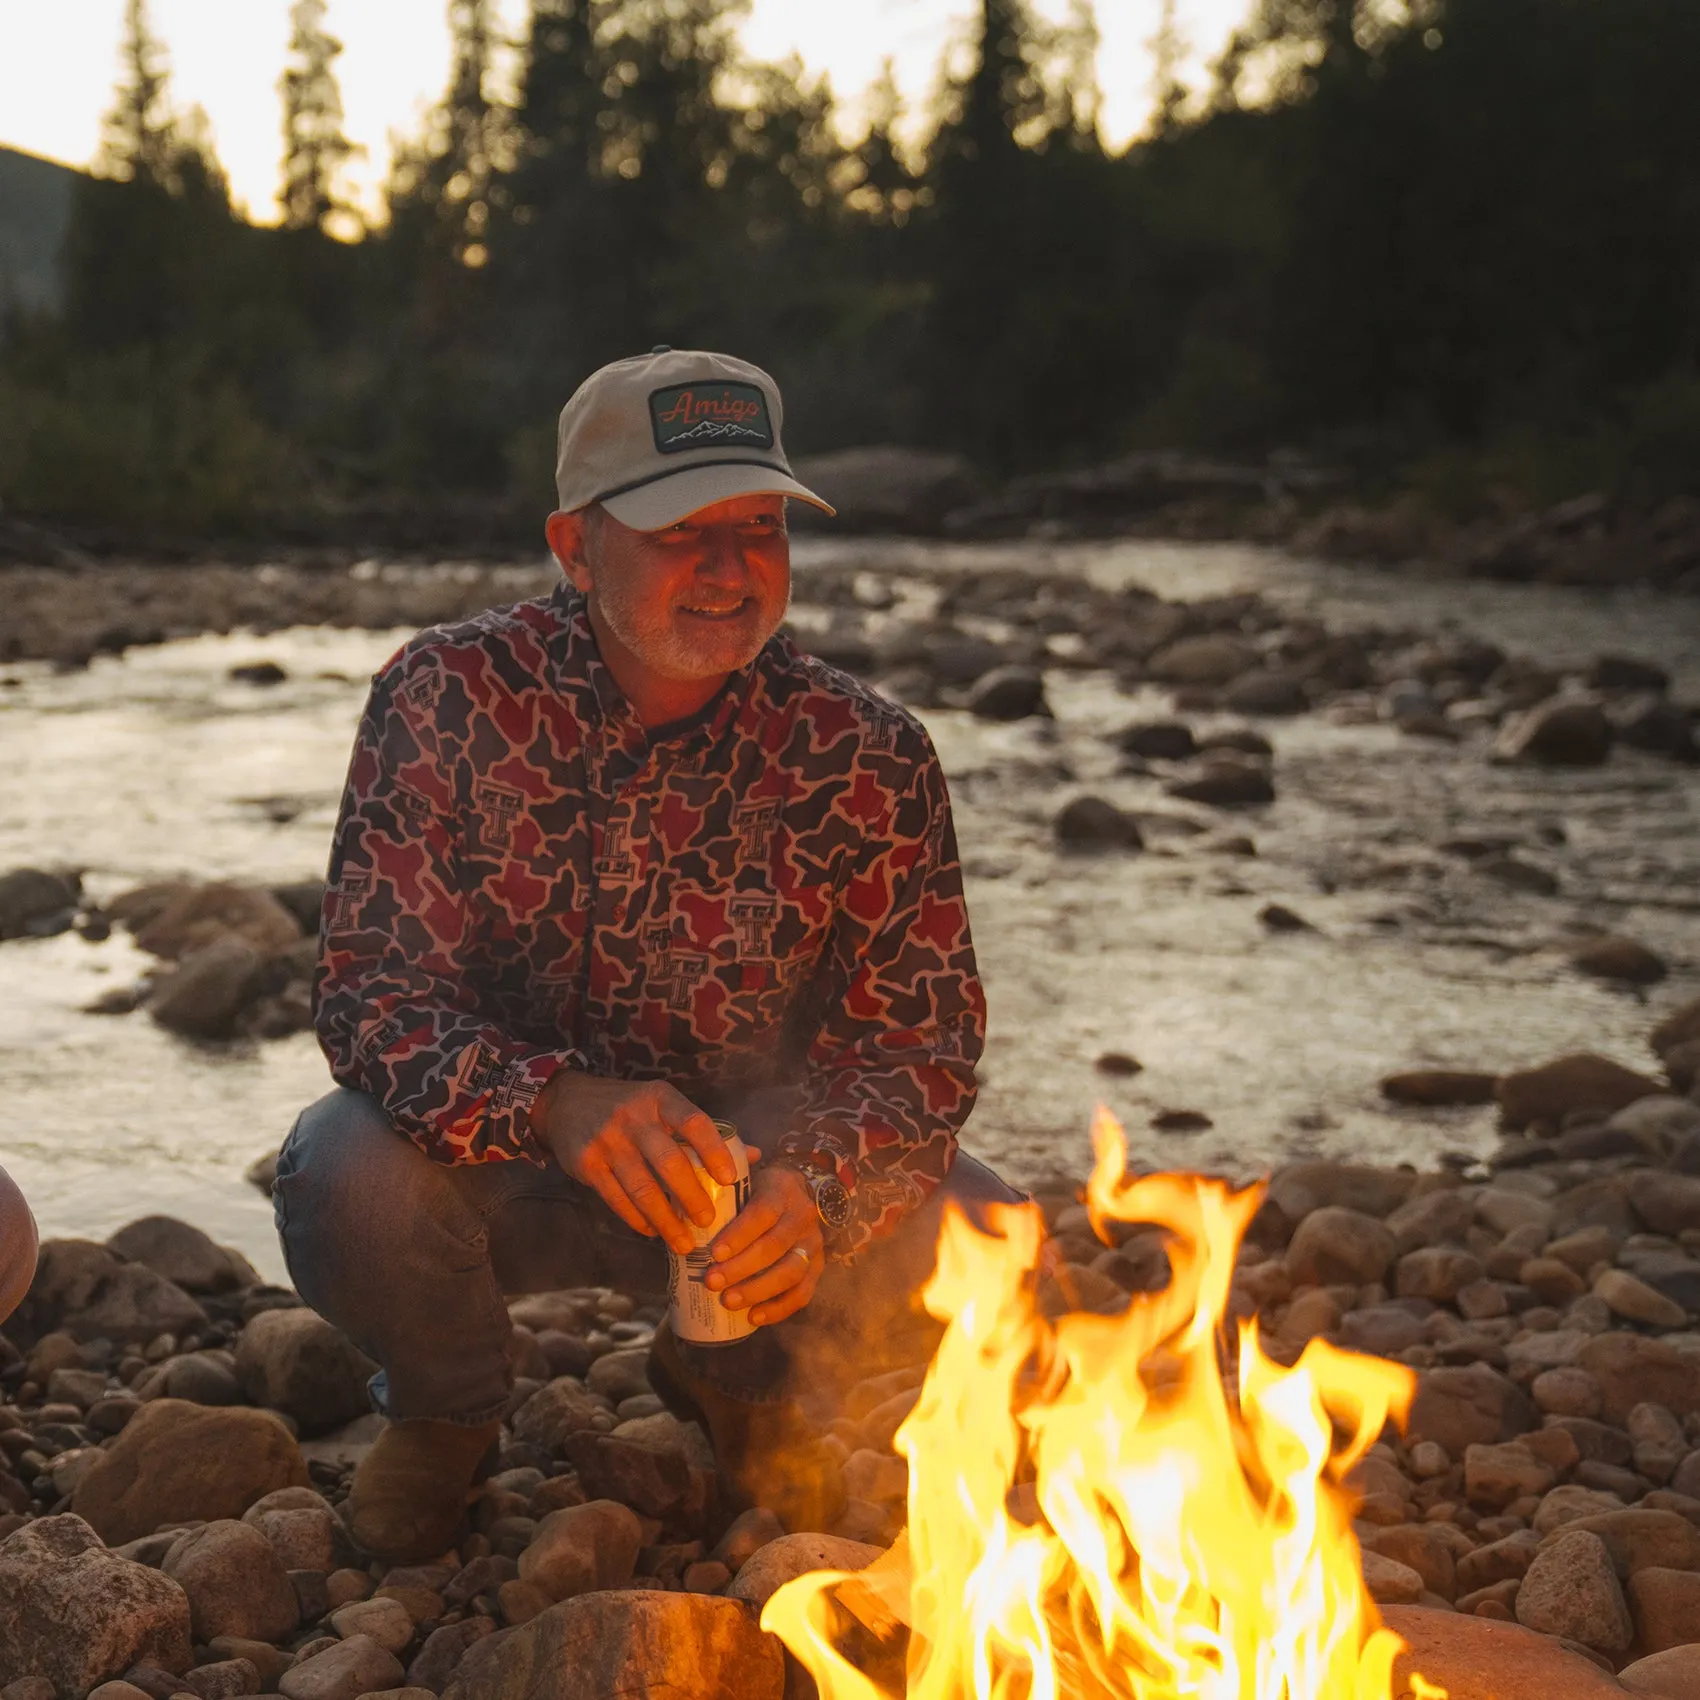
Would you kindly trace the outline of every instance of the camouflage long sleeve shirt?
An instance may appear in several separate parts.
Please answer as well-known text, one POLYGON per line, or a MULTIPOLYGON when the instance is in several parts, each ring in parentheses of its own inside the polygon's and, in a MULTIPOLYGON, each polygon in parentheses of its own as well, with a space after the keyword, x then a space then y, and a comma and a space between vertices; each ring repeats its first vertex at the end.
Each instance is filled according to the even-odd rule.
POLYGON ((315 1025, 337 1082, 370 1093, 432 1158, 448 1164, 545 1157, 528 1122, 537 1092, 563 1064, 609 1078, 666 1079, 705 1106, 778 1084, 799 1089, 779 1151, 835 1172, 854 1196, 855 1220, 833 1249, 849 1256, 916 1205, 943 1180, 973 1098, 985 1022, 945 781, 925 732, 904 710, 776 636, 693 722, 647 734, 601 660, 581 597, 567 586, 550 596, 420 634, 377 673, 355 744, 332 852, 315 989, 315 1025))

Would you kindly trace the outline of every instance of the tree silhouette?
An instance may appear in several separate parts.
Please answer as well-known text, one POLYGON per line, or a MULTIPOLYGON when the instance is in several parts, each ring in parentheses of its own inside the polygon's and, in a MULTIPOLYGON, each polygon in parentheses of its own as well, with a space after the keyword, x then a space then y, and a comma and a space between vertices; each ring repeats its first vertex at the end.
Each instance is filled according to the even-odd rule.
POLYGON ((103 174, 122 181, 138 180, 164 187, 170 182, 176 159, 178 138, 168 99, 169 74, 164 47, 151 31, 146 0, 126 0, 120 56, 122 71, 113 106, 104 119, 99 161, 103 174))
POLYGON ((343 45, 324 29, 326 0, 292 0, 290 58, 279 84, 283 102, 284 158, 279 202, 287 229, 324 229, 329 218, 350 209, 336 191, 336 175, 345 161, 358 150, 343 132, 343 107, 333 64, 343 45))

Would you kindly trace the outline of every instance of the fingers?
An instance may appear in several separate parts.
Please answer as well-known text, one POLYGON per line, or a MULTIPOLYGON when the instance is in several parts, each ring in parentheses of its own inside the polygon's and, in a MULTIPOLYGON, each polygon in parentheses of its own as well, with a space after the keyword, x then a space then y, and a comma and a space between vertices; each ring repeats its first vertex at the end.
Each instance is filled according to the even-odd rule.
POLYGON ((580 1165, 579 1178, 592 1187, 602 1199, 627 1225, 645 1237, 654 1237, 655 1230, 633 1204, 599 1152, 592 1151, 586 1153, 580 1165))
MULTIPOLYGON (((726 1264, 776 1226, 783 1216, 782 1208, 770 1198, 757 1196, 712 1241, 712 1257, 717 1264, 726 1264)), ((710 1272, 709 1283, 713 1287, 715 1270, 710 1272)), ((799 1237, 794 1234, 787 1244, 799 1237)))
MULTIPOLYGON (((706 1279, 711 1290, 728 1289, 779 1264, 780 1260, 787 1258, 793 1247, 800 1247, 812 1255, 820 1240, 819 1229, 787 1215, 732 1257, 719 1262, 717 1267, 711 1268, 706 1279)), ((791 1258, 792 1263, 801 1268, 801 1259, 791 1258)))
POLYGON ((758 1325, 765 1325, 791 1314, 807 1303, 820 1279, 824 1262, 822 1252, 800 1245, 786 1253, 773 1265, 739 1284, 727 1294, 724 1301, 729 1309, 735 1310, 749 1307, 751 1320, 758 1325), (800 1251, 809 1252, 809 1262, 795 1254, 800 1251))
POLYGON ((674 1137, 683 1138, 697 1153, 715 1180, 726 1186, 735 1184, 738 1177, 735 1162, 713 1120, 677 1091, 667 1087, 658 1096, 658 1110, 662 1121, 674 1137))
POLYGON ((655 1128, 640 1136, 637 1142, 639 1151, 649 1168, 663 1180, 672 1197, 691 1220, 704 1228, 714 1220, 714 1205, 702 1185, 684 1147, 664 1129, 655 1128))
POLYGON ((625 1140, 611 1146, 605 1155, 613 1176, 642 1217, 674 1250, 682 1255, 694 1248, 694 1236, 686 1223, 673 1208, 665 1189, 636 1146, 625 1140))

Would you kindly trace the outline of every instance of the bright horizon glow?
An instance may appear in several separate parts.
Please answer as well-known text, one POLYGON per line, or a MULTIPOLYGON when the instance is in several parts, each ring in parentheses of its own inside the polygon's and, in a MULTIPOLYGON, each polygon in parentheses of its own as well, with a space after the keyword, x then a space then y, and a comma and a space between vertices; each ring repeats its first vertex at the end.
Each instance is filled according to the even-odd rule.
MULTIPOLYGON (((203 109, 235 199, 259 223, 276 221, 282 112, 276 86, 287 54, 289 0, 150 0, 151 28, 166 47, 175 110, 203 109)), ((0 0, 0 143, 78 167, 92 164, 117 81, 123 0, 0 0)), ((829 76, 847 130, 855 135, 863 119, 863 98, 889 56, 908 112, 918 118, 930 104, 944 55, 978 10, 973 0, 862 0, 855 7, 828 0, 753 0, 738 32, 748 55, 763 62, 798 56, 807 73, 829 76)), ((368 216, 379 210, 394 137, 415 135, 448 80, 449 42, 442 0, 329 0, 327 26, 345 45, 337 64, 349 137, 365 150, 346 171, 346 187, 368 216)), ((1145 128, 1151 108, 1150 40, 1161 0, 1097 0, 1104 139, 1119 149, 1145 128)), ((1248 8, 1249 0, 1180 0, 1181 23, 1191 47, 1189 74, 1195 82, 1248 8)), ((523 32, 529 0, 495 0, 503 28, 512 39, 523 32)), ((1035 13, 1055 20, 1069 16, 1069 0, 1034 0, 1035 13)), ((511 76, 513 54, 498 71, 511 76)))

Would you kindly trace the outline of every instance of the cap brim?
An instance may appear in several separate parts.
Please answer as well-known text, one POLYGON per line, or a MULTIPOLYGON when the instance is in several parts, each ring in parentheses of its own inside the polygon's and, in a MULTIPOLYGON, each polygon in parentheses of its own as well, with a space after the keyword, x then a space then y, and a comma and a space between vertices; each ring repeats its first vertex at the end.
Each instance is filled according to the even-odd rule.
POLYGON ((621 524, 640 531, 659 531, 715 504, 742 496, 778 495, 806 501, 831 517, 836 512, 826 501, 791 476, 754 464, 724 464, 686 468, 602 501, 603 508, 621 524))

